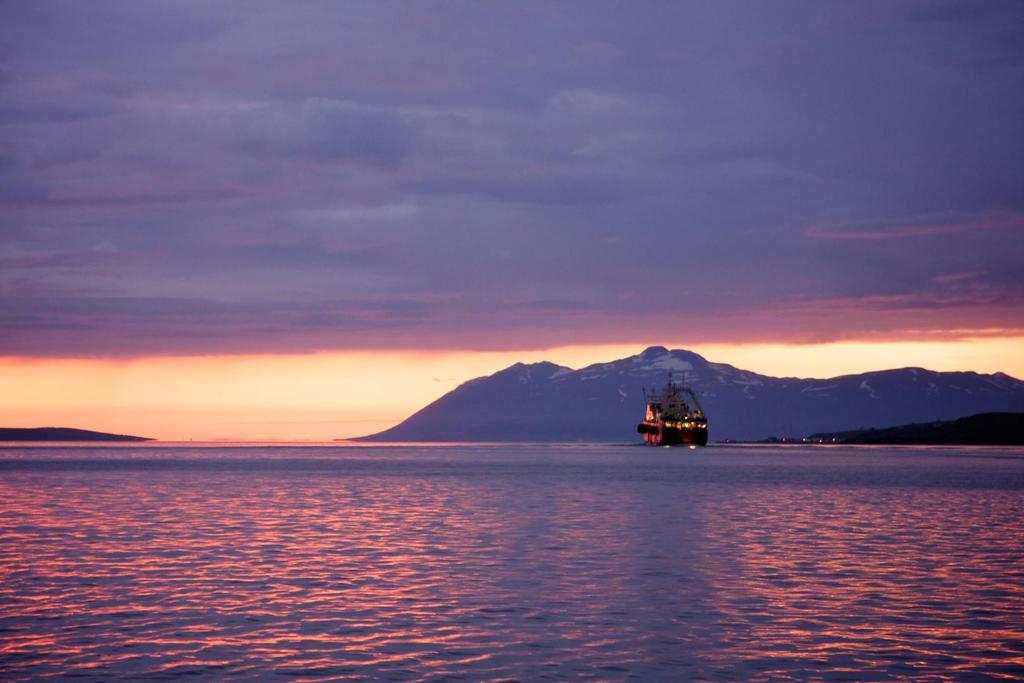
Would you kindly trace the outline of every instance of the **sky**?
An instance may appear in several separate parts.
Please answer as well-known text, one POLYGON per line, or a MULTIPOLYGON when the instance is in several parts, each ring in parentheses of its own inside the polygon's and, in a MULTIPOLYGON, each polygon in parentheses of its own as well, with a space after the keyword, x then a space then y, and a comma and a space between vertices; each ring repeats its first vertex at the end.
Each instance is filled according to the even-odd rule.
POLYGON ((345 2, 94 2, 0 3, 0 382, 12 391, 0 403, 0 421, 14 427, 61 420, 79 426, 152 427, 170 439, 202 404, 211 421, 199 436, 350 434, 397 419, 464 380, 519 360, 551 359, 572 366, 634 354, 652 342, 714 352, 712 359, 771 374, 824 376, 904 364, 1024 374, 1024 8, 1021 2, 345 2), (239 398, 251 384, 271 394, 259 410, 239 398), (305 377, 334 380, 348 399, 333 404, 329 384, 305 387, 305 377), (288 414, 291 427, 259 431, 273 413, 288 414), (374 383, 407 401, 375 403, 374 383), (317 407, 293 397, 304 390, 316 395, 317 407))

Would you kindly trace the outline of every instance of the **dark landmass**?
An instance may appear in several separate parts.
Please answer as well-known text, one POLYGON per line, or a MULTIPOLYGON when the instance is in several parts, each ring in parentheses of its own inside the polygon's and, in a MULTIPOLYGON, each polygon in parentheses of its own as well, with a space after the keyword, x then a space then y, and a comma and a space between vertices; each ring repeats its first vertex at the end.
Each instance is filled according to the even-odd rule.
POLYGON ((59 441, 78 442, 135 442, 153 440, 148 438, 128 435, 120 435, 70 428, 43 427, 39 428, 0 428, 0 442, 55 442, 59 441))
POLYGON ((913 445, 1024 445, 1024 413, 983 413, 951 421, 943 421, 902 425, 883 429, 864 429, 841 432, 813 434, 804 441, 810 442, 827 443, 894 445, 902 444, 913 445))
MULTIPOLYGON (((733 439, 724 439, 714 442, 721 444, 796 444, 819 443, 826 443, 823 438, 818 440, 812 441, 811 437, 782 437, 775 436, 767 438, 753 440, 733 439)), ((832 443, 830 439, 827 443, 832 443)))
POLYGON ((643 387, 663 386, 671 371, 677 381, 687 382, 699 396, 709 420, 709 434, 712 441, 736 440, 753 441, 775 436, 842 432, 861 429, 867 424, 881 429, 905 424, 955 420, 961 416, 992 412, 1024 412, 1024 382, 1003 373, 937 372, 921 368, 903 368, 821 379, 777 378, 711 362, 690 351, 651 347, 637 355, 576 370, 549 363, 517 364, 489 376, 467 381, 389 430, 357 439, 362 441, 427 442, 588 442, 625 443, 637 440, 635 429, 643 409, 643 387))

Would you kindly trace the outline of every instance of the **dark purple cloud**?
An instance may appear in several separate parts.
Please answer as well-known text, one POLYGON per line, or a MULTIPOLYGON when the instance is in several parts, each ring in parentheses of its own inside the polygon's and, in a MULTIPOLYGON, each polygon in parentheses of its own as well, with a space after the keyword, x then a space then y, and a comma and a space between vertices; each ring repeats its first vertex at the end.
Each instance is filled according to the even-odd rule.
POLYGON ((0 353, 70 354, 289 351, 360 346, 494 348, 589 342, 811 340, 1024 326, 1024 4, 993 2, 744 3, 169 3, 93 2, 6 3, 0 10, 0 353))

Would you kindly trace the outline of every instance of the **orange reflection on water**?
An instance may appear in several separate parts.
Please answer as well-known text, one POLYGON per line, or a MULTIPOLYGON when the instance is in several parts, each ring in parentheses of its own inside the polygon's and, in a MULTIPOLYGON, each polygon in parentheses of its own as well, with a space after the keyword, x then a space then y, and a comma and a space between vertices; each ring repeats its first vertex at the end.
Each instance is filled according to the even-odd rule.
POLYGON ((965 671, 988 671, 1008 680, 1019 678, 1024 662, 1024 587, 1021 561, 1024 556, 1024 533, 1020 524, 1021 498, 1020 491, 905 490, 898 487, 832 490, 824 501, 820 489, 768 487, 738 491, 730 505, 701 507, 702 525, 731 528, 729 538, 706 546, 714 566, 729 568, 707 576, 720 599, 716 607, 724 619, 744 622, 743 632, 723 641, 716 653, 721 662, 739 659, 751 662, 751 672, 766 678, 784 678, 795 669, 844 671, 854 678, 863 670, 897 670, 904 679, 941 661, 943 668, 928 675, 934 680, 958 680, 965 671))
POLYGON ((146 447, 71 451, 52 457, 30 449, 0 456, 0 661, 11 679, 75 675, 138 678, 160 675, 403 678, 535 678, 787 680, 834 677, 920 679, 1018 675, 1024 655, 1023 459, 911 458, 876 451, 808 450, 474 447, 349 449, 183 449, 146 447))

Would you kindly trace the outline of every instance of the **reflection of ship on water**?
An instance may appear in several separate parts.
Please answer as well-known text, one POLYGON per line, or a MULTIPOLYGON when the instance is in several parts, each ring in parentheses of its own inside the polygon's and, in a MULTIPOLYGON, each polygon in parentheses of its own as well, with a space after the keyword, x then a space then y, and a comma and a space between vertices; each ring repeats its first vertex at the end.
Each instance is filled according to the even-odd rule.
POLYGON ((663 392, 659 392, 654 388, 649 392, 645 391, 645 414, 643 420, 637 427, 637 431, 642 434, 645 444, 659 446, 686 445, 706 445, 708 437, 707 420, 695 393, 688 386, 675 384, 670 376, 663 392))

